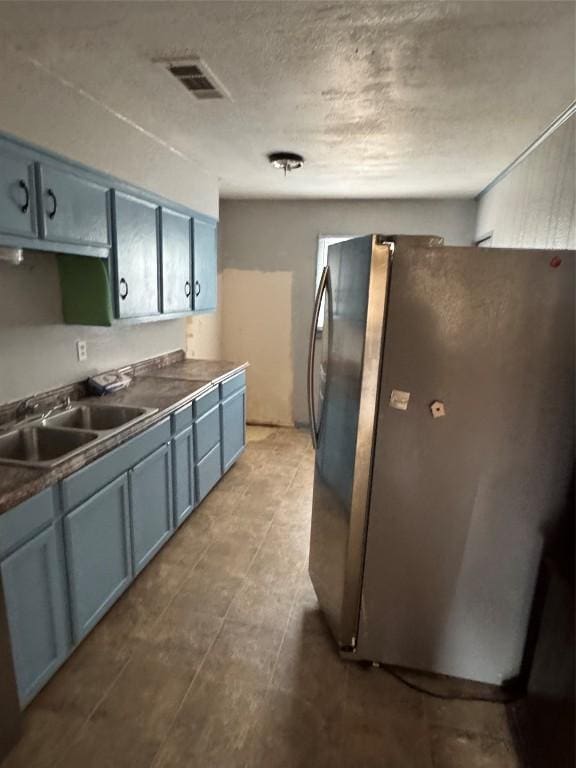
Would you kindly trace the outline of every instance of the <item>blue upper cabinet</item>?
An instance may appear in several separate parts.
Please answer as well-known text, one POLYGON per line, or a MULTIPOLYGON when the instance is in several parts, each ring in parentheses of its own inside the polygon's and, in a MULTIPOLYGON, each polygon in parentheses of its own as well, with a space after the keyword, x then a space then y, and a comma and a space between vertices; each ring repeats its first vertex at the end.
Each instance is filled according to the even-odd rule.
POLYGON ((193 226, 194 238, 193 242, 194 264, 194 311, 200 311, 215 310, 217 305, 217 231, 216 222, 199 219, 194 219, 193 226))
POLYGON ((34 161, 31 155, 13 144, 0 140, 0 234, 5 245, 16 245, 24 242, 29 238, 37 238, 36 196, 34 166, 34 161))
POLYGON ((41 238, 51 242, 96 248, 94 255, 107 256, 111 244, 109 206, 109 189, 66 166, 39 162, 37 175, 39 192, 41 238))
POLYGON ((68 324, 107 325, 124 320, 131 322, 215 310, 217 305, 217 222, 169 200, 12 138, 0 136, 0 246, 49 251, 59 254, 59 269, 64 321, 68 324), (98 265, 91 257, 98 257, 103 261, 98 265))
POLYGON ((114 287, 117 316, 121 318, 135 318, 159 314, 160 308, 159 283, 158 222, 159 207, 152 203, 118 191, 113 191, 115 276, 114 287))
POLYGON ((162 246, 161 250, 162 272, 162 310, 163 314, 189 312, 192 307, 192 274, 191 221, 190 217, 162 207, 161 218, 162 246))

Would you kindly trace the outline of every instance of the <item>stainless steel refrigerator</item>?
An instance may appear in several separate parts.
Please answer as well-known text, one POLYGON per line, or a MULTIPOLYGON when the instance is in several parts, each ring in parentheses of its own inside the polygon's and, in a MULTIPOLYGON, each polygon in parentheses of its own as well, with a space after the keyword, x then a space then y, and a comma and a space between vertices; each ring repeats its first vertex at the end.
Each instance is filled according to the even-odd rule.
POLYGON ((343 655, 498 685, 519 673, 539 560, 547 526, 563 508, 574 460, 574 252, 443 246, 442 238, 370 235, 330 246, 315 302, 308 372, 311 429, 316 451, 309 571, 320 604, 343 655), (323 328, 317 322, 324 307, 323 328))

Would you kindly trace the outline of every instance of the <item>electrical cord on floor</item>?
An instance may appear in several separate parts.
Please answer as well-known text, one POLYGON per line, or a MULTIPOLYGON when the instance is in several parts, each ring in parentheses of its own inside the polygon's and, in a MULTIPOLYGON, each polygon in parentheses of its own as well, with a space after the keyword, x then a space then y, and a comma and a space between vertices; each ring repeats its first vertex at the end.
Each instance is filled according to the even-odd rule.
POLYGON ((427 689, 409 681, 400 674, 388 667, 377 665, 377 666, 392 677, 412 690, 431 697, 443 700, 452 700, 474 702, 501 703, 507 704, 515 702, 524 697, 522 693, 512 693, 507 696, 479 696, 460 694, 445 694, 427 689))

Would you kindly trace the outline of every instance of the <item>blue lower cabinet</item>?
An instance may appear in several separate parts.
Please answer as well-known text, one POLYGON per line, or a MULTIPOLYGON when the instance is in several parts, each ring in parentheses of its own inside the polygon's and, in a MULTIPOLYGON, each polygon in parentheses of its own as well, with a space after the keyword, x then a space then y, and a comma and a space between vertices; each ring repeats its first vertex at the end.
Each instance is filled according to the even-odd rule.
POLYGON ((222 475, 220 448, 220 442, 196 465, 196 490, 198 503, 202 500, 216 484, 220 479, 222 475))
POLYGON ((222 469, 225 473, 232 465, 245 448, 245 390, 243 389, 222 402, 220 407, 221 409, 221 433, 222 469))
POLYGON ((74 641, 78 642, 88 633, 119 597, 132 580, 131 547, 128 488, 128 478, 123 474, 64 517, 65 538, 71 601, 71 607, 74 641))
POLYGON ((23 545, 0 563, 0 570, 3 582, 14 665, 21 706, 25 706, 65 659, 69 648, 69 632, 64 567, 57 544, 57 529, 53 524, 23 545))
POLYGON ((134 565, 135 573, 139 573, 170 536, 173 530, 172 505, 172 487, 170 445, 166 444, 135 466, 129 473, 134 565))
POLYGON ((193 438, 193 431, 191 427, 174 437, 172 444, 173 493, 174 503, 174 517, 176 526, 181 524, 193 510, 195 503, 194 453, 193 438))

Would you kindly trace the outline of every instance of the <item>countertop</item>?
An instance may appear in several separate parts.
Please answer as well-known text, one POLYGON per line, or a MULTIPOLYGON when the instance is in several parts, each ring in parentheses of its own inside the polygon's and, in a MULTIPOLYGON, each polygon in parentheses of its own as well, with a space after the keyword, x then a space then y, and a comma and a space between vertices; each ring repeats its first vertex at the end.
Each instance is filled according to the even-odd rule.
POLYGON ((171 413, 191 401, 205 390, 224 379, 245 369, 248 364, 221 361, 186 360, 137 374, 128 389, 100 398, 94 396, 77 401, 81 404, 97 403, 130 405, 154 408, 159 410, 142 421, 115 434, 93 446, 88 445, 85 451, 49 469, 0 464, 0 514, 8 510, 85 466, 95 459, 163 419, 171 413))

